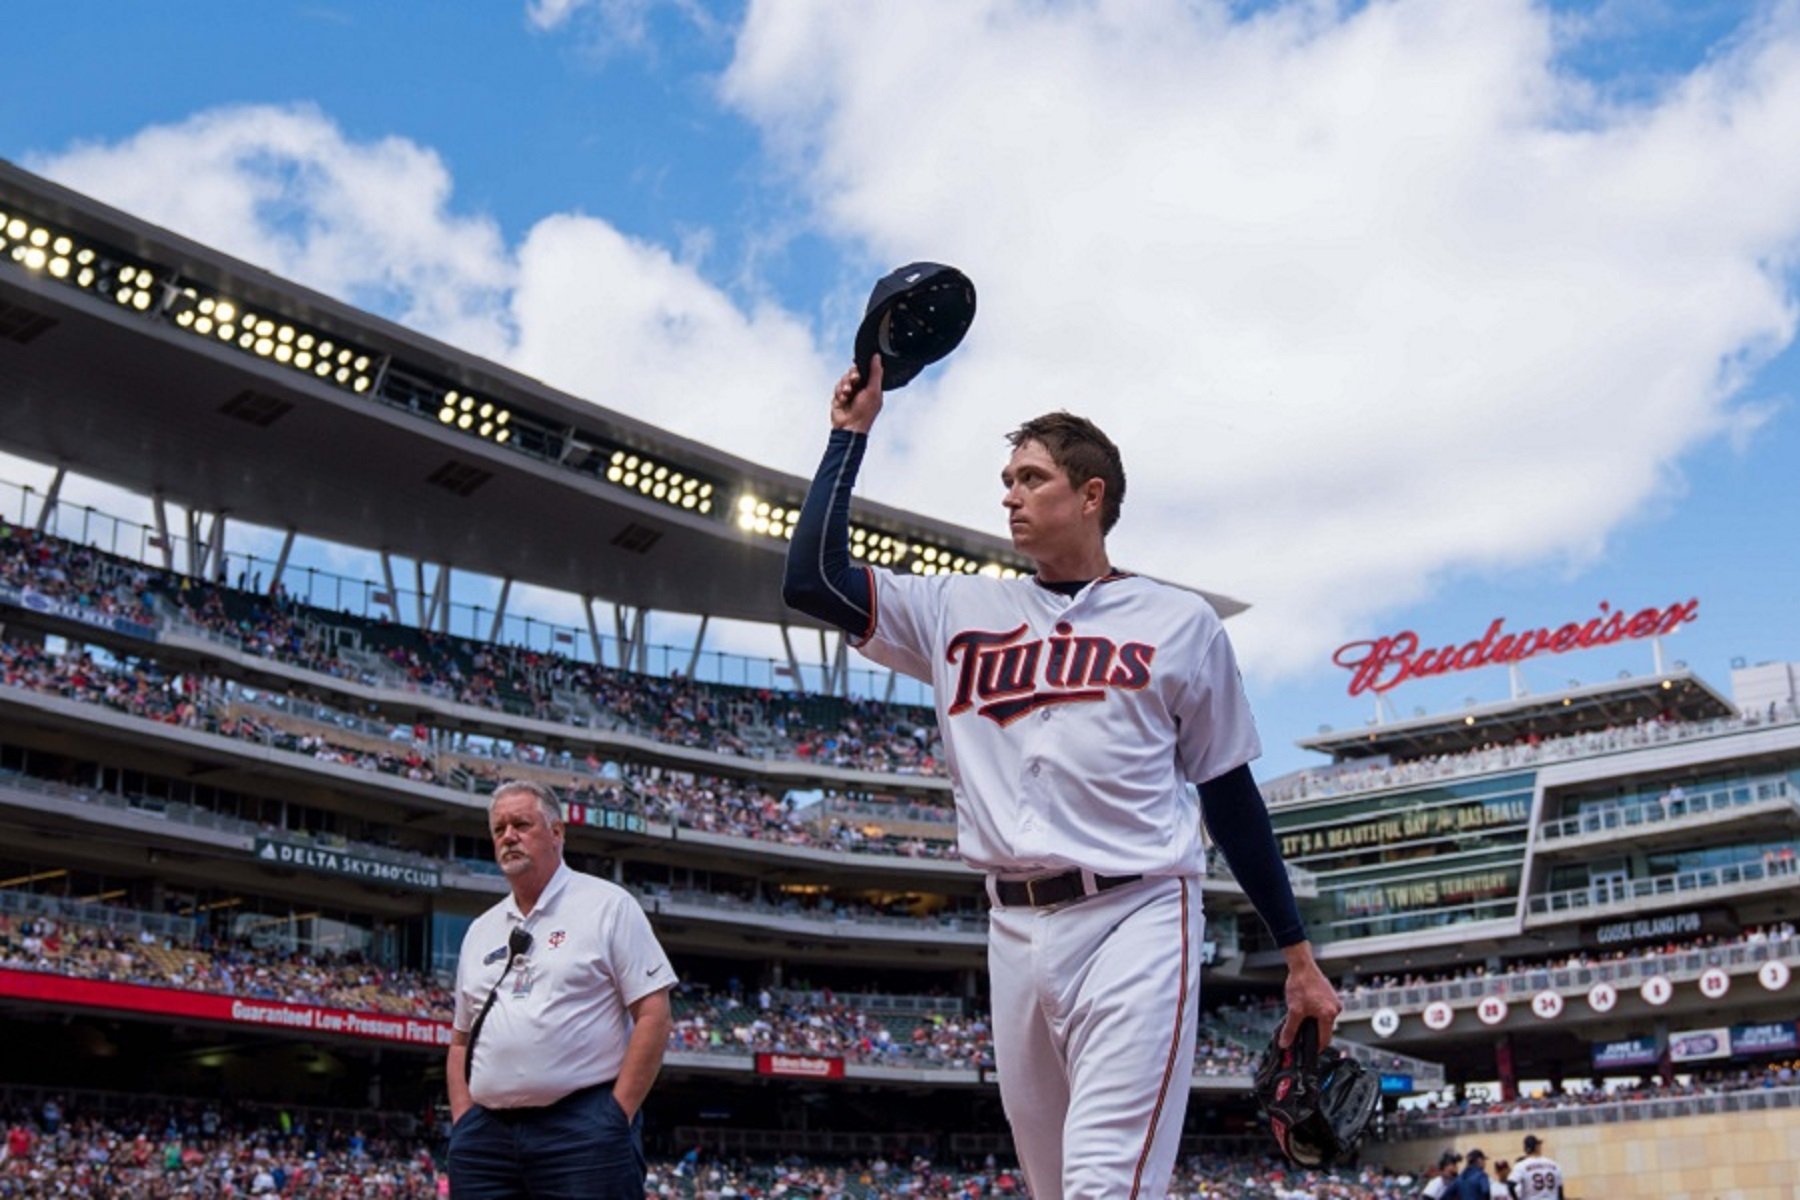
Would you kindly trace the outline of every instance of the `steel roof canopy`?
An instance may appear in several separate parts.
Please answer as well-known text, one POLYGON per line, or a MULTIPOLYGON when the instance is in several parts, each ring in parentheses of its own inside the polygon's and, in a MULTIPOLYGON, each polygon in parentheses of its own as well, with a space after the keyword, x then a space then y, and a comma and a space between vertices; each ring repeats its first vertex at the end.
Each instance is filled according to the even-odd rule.
MULTIPOLYGON (((783 605, 779 588, 786 543, 740 530, 726 511, 742 488, 776 504, 797 504, 809 483, 601 407, 223 255, 0 161, 0 210, 27 215, 144 261, 163 279, 191 280, 257 309, 390 358, 398 368, 494 399, 547 428, 632 449, 723 482, 711 517, 637 495, 552 459, 441 426, 430 411, 353 392, 179 329, 154 311, 142 314, 0 258, 0 447, 138 491, 242 521, 646 608, 775 623, 812 623, 783 605)), ((1008 540, 879 504, 857 502, 853 519, 883 533, 945 547, 976 560, 1024 566, 1008 540)), ((1230 597, 1202 592, 1222 617, 1248 607, 1230 597)))
POLYGON ((1722 696, 1689 671, 1683 670, 1667 674, 1639 677, 1505 700, 1451 712, 1325 733, 1298 740, 1299 747, 1330 753, 1337 762, 1388 755, 1398 762, 1438 754, 1457 754, 1493 744, 1512 744, 1534 736, 1548 738, 1656 720, 1668 715, 1685 722, 1732 716, 1737 710, 1722 696))

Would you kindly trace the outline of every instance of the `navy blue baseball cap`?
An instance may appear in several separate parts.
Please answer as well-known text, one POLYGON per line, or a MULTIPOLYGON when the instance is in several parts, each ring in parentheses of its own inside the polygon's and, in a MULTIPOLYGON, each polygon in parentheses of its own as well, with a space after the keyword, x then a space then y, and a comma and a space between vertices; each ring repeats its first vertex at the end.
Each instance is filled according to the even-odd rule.
POLYGON ((904 387, 925 367, 946 357, 960 344, 973 322, 976 305, 975 289, 969 279, 958 269, 938 263, 918 262, 897 269, 880 280, 873 289, 855 339, 854 362, 866 376, 875 353, 881 354, 884 391, 904 387))

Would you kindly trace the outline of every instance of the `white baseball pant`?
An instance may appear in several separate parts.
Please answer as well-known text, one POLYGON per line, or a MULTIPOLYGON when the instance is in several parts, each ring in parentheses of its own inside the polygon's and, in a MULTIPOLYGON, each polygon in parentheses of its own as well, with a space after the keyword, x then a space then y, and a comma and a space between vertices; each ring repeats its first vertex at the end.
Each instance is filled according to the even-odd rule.
POLYGON ((1160 876, 1049 909, 995 907, 990 914, 989 952, 996 1068, 1015 1147, 1034 1200, 1158 1200, 1167 1195, 1191 1084, 1199 1007, 1200 955, 1204 927, 1198 879, 1160 876))

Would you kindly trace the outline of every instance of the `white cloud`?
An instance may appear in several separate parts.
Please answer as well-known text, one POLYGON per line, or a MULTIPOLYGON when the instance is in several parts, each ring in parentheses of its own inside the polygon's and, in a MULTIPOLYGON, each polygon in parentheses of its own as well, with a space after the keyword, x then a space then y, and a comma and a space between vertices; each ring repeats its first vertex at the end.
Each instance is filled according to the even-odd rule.
MULTIPOLYGON (((1800 218, 1800 20, 1787 8, 1651 100, 1625 108, 1558 70, 1557 22, 1526 3, 1297 3, 1240 19, 1224 3, 1136 0, 1062 6, 1020 0, 867 6, 787 0, 750 6, 721 95, 753 121, 846 260, 879 271, 918 257, 957 262, 981 287, 981 317, 955 360, 889 400, 863 493, 996 530, 1001 434, 1022 418, 1062 405, 1097 417, 1124 446, 1133 485, 1115 548, 1122 562, 1254 601, 1239 630, 1263 670, 1309 665, 1344 633, 1426 593, 1444 573, 1598 555, 1610 531, 1668 491, 1683 452, 1709 437, 1749 438, 1771 410, 1735 398, 1759 363, 1794 337, 1791 271, 1800 218)), ((822 349, 804 314, 735 302, 681 253, 626 236, 598 215, 549 213, 512 246, 489 219, 457 210, 450 173, 434 151, 398 137, 358 142, 311 108, 228 108, 34 161, 44 173, 200 240, 529 372, 578 396, 802 475, 815 461, 843 329, 822 349)), ((585 0, 540 0, 527 15, 543 29, 567 28, 585 0)), ((625 2, 593 11, 640 20, 649 8, 625 2)))
POLYGON ((830 369, 815 351, 808 328, 791 314, 766 304, 747 313, 666 250, 627 237, 600 219, 559 215, 538 222, 519 250, 519 286, 512 305, 519 336, 513 359, 518 368, 610 409, 636 415, 670 430, 767 463, 809 475, 823 443, 824 399, 831 382, 830 369), (821 432, 817 438, 795 435, 796 427, 810 431, 809 417, 821 432))
POLYGON ((926 256, 963 265, 981 289, 981 314, 965 348, 925 395, 894 398, 864 478, 873 493, 969 522, 985 521, 997 497, 998 434, 1021 418, 1061 405, 1096 417, 1124 446, 1132 488, 1114 550, 1142 568, 1241 595, 1259 606, 1238 626, 1264 666, 1308 665, 1345 630, 1426 593, 1441 573, 1596 554, 1611 529, 1655 496, 1684 449, 1757 420, 1731 402, 1749 372, 1795 333, 1790 271, 1800 215, 1800 31, 1790 8, 1639 107, 1611 107, 1558 69, 1554 19, 1526 3, 1298 3, 1239 20, 1222 4, 1167 0, 1067 6, 997 0, 868 7, 758 0, 747 15, 723 95, 759 125, 828 230, 881 265, 926 256))
POLYGON ((580 26, 582 49, 599 61, 621 51, 653 52, 653 20, 659 11, 672 12, 686 26, 710 38, 721 34, 721 25, 701 0, 526 0, 527 23, 542 33, 557 32, 580 26))
POLYGON ((239 106, 210 110, 173 125, 152 126, 118 143, 80 145, 60 153, 34 156, 27 165, 59 182, 284 276, 401 321, 482 354, 502 355, 508 343, 504 305, 513 282, 511 260, 495 223, 450 211, 451 175, 436 153, 398 136, 359 143, 311 106, 239 106))

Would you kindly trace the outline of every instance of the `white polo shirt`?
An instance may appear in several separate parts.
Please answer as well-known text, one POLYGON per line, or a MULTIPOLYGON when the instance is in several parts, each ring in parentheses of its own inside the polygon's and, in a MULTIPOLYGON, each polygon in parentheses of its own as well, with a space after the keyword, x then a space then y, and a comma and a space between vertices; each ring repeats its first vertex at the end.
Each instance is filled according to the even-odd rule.
POLYGON ((967 575, 912 576, 871 569, 876 618, 860 651, 870 659, 932 685, 958 816, 960 856, 976 869, 1005 874, 1083 868, 1105 875, 1200 875, 1205 871, 1199 812, 1185 785, 1205 783, 1259 756, 1261 747, 1229 639, 1213 609, 1197 594, 1120 572, 1093 582, 1070 598, 1027 577, 1006 581, 967 575))
POLYGON ((618 1075, 632 1028, 629 1006, 646 996, 676 984, 674 972, 637 900, 621 886, 559 865, 529 916, 522 915, 511 895, 474 920, 465 936, 458 964, 454 1028, 468 1033, 505 966, 510 933, 521 926, 532 935, 532 944, 506 974, 475 1046, 471 1090, 473 1101, 489 1109, 549 1105, 572 1091, 612 1080, 618 1075))

